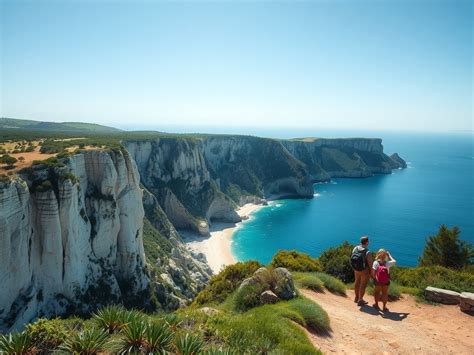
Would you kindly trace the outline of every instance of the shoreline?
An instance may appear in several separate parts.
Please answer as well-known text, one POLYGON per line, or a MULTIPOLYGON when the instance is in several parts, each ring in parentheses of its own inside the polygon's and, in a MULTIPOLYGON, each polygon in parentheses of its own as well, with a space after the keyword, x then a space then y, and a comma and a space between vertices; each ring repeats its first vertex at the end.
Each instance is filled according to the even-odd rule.
POLYGON ((237 212, 242 219, 242 222, 232 223, 219 222, 213 223, 210 229, 210 236, 204 236, 198 234, 198 233, 186 231, 179 231, 187 247, 191 250, 197 253, 201 253, 205 255, 209 266, 215 275, 224 267, 239 262, 234 256, 231 251, 232 237, 234 232, 245 220, 249 219, 254 212, 266 206, 267 205, 248 203, 239 208, 237 212))

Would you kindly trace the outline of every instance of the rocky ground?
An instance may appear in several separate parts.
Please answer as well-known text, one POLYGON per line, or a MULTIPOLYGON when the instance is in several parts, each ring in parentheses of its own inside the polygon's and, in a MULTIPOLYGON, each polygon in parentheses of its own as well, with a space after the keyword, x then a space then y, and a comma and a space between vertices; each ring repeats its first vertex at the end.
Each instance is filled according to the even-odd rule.
MULTIPOLYGON (((472 354, 474 347, 474 317, 460 311, 457 305, 434 305, 419 303, 410 295, 404 295, 401 300, 388 304, 390 311, 387 315, 369 306, 359 307, 353 302, 354 294, 352 290, 348 291, 348 297, 337 296, 330 293, 318 293, 307 290, 300 290, 304 296, 316 302, 325 309, 330 318, 332 332, 328 335, 324 336, 308 333, 311 342, 325 353, 352 354, 408 354, 412 353, 425 354, 472 354)), ((372 301, 372 296, 366 296, 366 300, 372 301)))

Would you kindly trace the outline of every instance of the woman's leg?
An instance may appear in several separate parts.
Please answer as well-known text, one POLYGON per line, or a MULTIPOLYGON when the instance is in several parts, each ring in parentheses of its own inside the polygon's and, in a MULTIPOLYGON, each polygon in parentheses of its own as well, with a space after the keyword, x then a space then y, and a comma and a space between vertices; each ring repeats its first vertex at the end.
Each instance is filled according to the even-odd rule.
POLYGON ((380 300, 381 286, 377 285, 375 285, 374 288, 374 301, 375 299, 374 307, 379 308, 379 304, 378 304, 380 300))
POLYGON ((386 285, 382 286, 382 296, 383 308, 384 310, 388 310, 386 306, 388 299, 388 295, 389 285, 386 285))

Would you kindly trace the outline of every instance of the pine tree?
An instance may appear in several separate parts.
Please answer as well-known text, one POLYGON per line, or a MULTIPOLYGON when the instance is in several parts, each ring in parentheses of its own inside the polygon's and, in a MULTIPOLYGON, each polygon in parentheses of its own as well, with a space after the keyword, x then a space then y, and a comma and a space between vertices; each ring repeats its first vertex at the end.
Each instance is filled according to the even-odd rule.
POLYGON ((437 235, 428 237, 423 254, 419 259, 420 266, 442 265, 443 266, 458 269, 462 268, 465 266, 473 264, 474 254, 474 250, 471 244, 460 239, 460 229, 456 226, 450 229, 444 224, 440 226, 440 227, 437 235))

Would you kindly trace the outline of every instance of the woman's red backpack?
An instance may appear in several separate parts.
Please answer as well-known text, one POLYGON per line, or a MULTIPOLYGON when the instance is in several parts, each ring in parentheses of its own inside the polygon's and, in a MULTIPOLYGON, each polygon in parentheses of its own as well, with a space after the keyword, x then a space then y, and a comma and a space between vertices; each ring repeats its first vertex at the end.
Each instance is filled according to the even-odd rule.
POLYGON ((377 268, 375 277, 378 284, 385 285, 389 284, 390 280, 389 270, 388 267, 384 264, 379 264, 378 268, 377 268))

